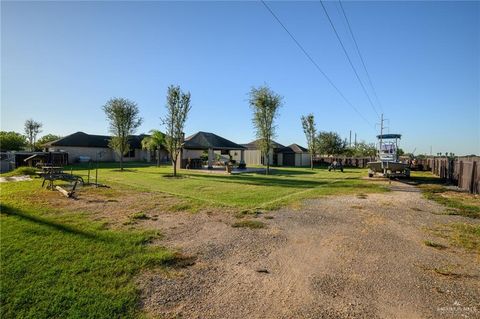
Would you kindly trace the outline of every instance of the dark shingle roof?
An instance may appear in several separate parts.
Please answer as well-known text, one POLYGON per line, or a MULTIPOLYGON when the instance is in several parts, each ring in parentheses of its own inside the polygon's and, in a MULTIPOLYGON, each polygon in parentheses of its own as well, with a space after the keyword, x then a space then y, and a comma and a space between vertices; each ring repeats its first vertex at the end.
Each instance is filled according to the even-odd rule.
POLYGON ((278 151, 280 153, 305 153, 309 150, 297 144, 292 144, 288 146, 283 148, 278 151))
MULTIPOLYGON (((45 144, 44 146, 61 146, 84 147, 95 147, 108 148, 108 144, 111 137, 103 135, 95 135, 87 134, 83 132, 77 132, 62 138, 45 144)), ((142 135, 133 135, 129 137, 130 146, 135 149, 141 149, 141 143, 142 139, 148 135, 140 134, 142 135)))
MULTIPOLYGON (((257 144, 259 140, 258 139, 256 140, 246 144, 240 144, 250 150, 253 150, 258 149, 258 148, 257 144)), ((284 145, 282 145, 275 141, 272 141, 273 148, 275 149, 279 149, 284 148, 284 145)))
POLYGON ((201 131, 197 133, 186 138, 184 142, 183 147, 187 149, 208 149, 210 148, 218 150, 241 150, 246 148, 242 146, 224 138, 212 133, 204 132, 201 131))

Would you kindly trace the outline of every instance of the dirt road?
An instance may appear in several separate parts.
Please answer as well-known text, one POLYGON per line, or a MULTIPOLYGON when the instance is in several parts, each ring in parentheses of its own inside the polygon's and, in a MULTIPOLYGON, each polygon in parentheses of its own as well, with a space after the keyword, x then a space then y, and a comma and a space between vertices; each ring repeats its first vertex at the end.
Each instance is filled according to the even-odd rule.
POLYGON ((427 230, 435 225, 468 220, 464 217, 440 215, 444 208, 423 198, 414 187, 396 184, 390 193, 369 195, 363 198, 355 196, 330 197, 305 202, 302 208, 295 210, 285 209, 261 215, 256 219, 266 223, 267 227, 263 229, 232 228, 235 217, 221 213, 201 214, 168 214, 160 216, 158 222, 166 236, 159 244, 177 248, 185 254, 196 257, 195 264, 171 273, 146 273, 138 280, 142 290, 142 307, 154 317, 195 318, 463 318, 480 318, 480 261, 478 255, 453 247, 427 230), (422 241, 431 239, 450 247, 440 250, 426 246, 422 241))

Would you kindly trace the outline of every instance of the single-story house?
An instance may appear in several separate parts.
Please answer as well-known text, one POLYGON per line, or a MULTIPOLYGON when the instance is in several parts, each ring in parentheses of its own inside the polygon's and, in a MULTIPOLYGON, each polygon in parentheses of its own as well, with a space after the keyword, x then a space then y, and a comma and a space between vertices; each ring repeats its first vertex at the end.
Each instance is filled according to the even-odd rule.
MULTIPOLYGON (((69 154, 68 158, 69 164, 80 161, 97 160, 106 162, 119 160, 119 155, 109 147, 110 136, 87 134, 83 132, 77 132, 62 138, 45 144, 44 147, 48 152, 65 152, 69 154)), ((142 134, 140 135, 133 135, 129 137, 130 146, 130 150, 127 154, 123 156, 123 161, 144 161, 151 162, 156 160, 155 153, 148 150, 142 150, 141 141, 149 135, 142 134)), ((161 161, 168 161, 169 158, 167 150, 160 150, 160 157, 161 161)))
POLYGON ((208 154, 208 168, 212 168, 214 164, 216 156, 224 156, 229 159, 239 156, 238 163, 244 163, 244 157, 245 147, 224 138, 213 133, 205 132, 200 131, 186 138, 183 142, 179 157, 180 159, 177 165, 181 168, 187 168, 187 164, 191 168, 201 168, 202 163, 201 158, 206 151, 208 154))
MULTIPOLYGON (((266 156, 262 155, 262 153, 258 146, 259 140, 256 140, 246 144, 240 144, 246 148, 245 153, 245 162, 247 166, 252 165, 261 165, 266 164, 265 160, 266 156)), ((269 154, 269 164, 274 166, 279 165, 278 158, 278 151, 285 147, 279 143, 272 141, 272 147, 269 154)))
POLYGON ((310 154, 307 149, 297 144, 292 144, 290 145, 278 150, 278 161, 280 166, 299 166, 297 167, 305 166, 309 166, 311 162, 310 154))

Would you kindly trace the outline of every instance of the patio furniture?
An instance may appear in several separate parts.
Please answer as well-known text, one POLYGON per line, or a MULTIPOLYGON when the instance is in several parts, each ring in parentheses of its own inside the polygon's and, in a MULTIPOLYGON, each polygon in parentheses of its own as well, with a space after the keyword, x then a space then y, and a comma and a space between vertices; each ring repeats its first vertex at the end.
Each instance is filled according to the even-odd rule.
POLYGON ((71 197, 75 191, 78 182, 84 183, 83 178, 79 176, 63 172, 63 167, 43 166, 42 171, 39 175, 43 177, 42 188, 47 181, 47 188, 51 189, 55 189, 54 181, 59 180, 73 182, 73 186, 71 191, 69 197, 71 197))

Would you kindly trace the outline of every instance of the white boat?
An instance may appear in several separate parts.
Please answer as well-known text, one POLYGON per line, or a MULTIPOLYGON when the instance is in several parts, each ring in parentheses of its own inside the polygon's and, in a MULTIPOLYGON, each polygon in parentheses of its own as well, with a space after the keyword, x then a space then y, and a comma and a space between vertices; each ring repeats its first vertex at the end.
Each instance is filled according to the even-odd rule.
POLYGON ((409 177, 410 175, 409 164, 398 161, 398 142, 401 138, 401 134, 382 134, 377 136, 379 140, 378 156, 376 161, 367 163, 367 167, 369 167, 369 177, 373 177, 376 173, 386 177, 398 176, 402 176, 409 177))

